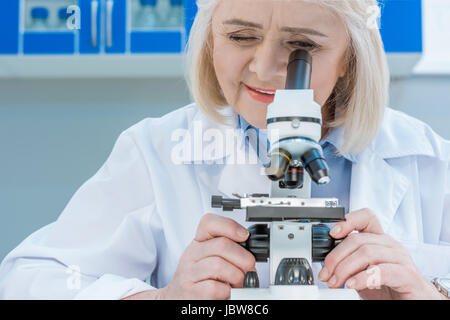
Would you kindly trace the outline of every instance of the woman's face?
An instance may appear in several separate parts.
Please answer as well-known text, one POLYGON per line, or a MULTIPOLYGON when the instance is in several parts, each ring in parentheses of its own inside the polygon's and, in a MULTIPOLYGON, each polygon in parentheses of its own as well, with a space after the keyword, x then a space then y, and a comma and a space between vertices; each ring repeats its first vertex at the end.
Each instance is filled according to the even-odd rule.
POLYGON ((311 83, 316 103, 323 106, 330 95, 339 77, 346 73, 345 54, 348 43, 345 26, 337 16, 316 4, 305 2, 301 0, 221 0, 214 13, 212 21, 214 66, 220 86, 229 105, 255 127, 266 128, 267 105, 273 101, 274 95, 257 92, 255 88, 271 93, 278 89, 284 89, 288 59, 291 52, 298 49, 307 49, 313 57, 311 83))

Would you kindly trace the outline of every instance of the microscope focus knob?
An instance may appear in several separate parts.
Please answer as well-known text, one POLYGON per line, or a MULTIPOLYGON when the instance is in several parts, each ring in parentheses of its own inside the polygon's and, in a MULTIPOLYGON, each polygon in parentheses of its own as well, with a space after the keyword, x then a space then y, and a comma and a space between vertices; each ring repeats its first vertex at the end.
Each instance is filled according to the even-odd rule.
POLYGON ((243 287, 246 288, 259 288, 259 279, 256 271, 250 271, 246 273, 244 280, 243 287))
POLYGON ((319 262, 324 261, 327 254, 339 244, 344 239, 335 239, 329 235, 330 229, 327 225, 323 224, 317 224, 312 226, 312 256, 313 262, 319 262))
POLYGON ((275 285, 313 285, 314 283, 313 273, 310 265, 305 258, 283 258, 280 263, 277 269, 275 277, 275 285))
POLYGON ((252 253, 255 257, 256 262, 267 262, 270 255, 270 231, 267 224, 256 224, 249 227, 248 230, 250 234, 248 238, 245 242, 240 242, 239 244, 252 253))

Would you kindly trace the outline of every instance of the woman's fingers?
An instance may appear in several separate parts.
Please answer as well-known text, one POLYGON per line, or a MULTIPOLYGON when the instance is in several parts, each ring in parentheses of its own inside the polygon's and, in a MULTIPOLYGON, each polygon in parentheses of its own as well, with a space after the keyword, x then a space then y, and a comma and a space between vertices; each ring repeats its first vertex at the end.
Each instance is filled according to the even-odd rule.
POLYGON ((244 272, 232 264, 220 257, 215 256, 203 259, 193 265, 192 269, 193 275, 192 279, 195 283, 206 280, 216 280, 221 282, 230 284, 234 288, 242 288, 245 274, 244 272))
POLYGON ((365 270, 358 273, 353 276, 346 281, 346 287, 360 291, 366 289, 380 289, 382 286, 386 286, 400 293, 406 294, 415 290, 411 285, 411 279, 417 278, 416 271, 399 264, 393 263, 383 263, 377 265, 371 266, 365 270))
POLYGON ((250 232, 234 220, 213 214, 205 214, 200 222, 194 239, 180 258, 175 275, 165 291, 168 298, 211 299, 226 299, 230 297, 231 287, 242 287, 245 273, 255 269, 255 259, 252 254, 237 243, 247 240, 250 232))
POLYGON ((390 294, 388 298, 393 299, 422 300, 429 299, 444 300, 444 296, 437 291, 431 282, 423 278, 413 265, 408 266, 386 263, 372 266, 349 279, 346 283, 347 287, 358 291, 362 297, 369 295, 381 299, 386 299, 386 296, 373 295, 371 290, 382 289, 390 294), (386 288, 392 289, 391 291, 387 291, 386 288))
POLYGON ((241 269, 244 273, 250 270, 254 270, 255 260, 254 256, 237 243, 247 240, 249 234, 248 230, 232 219, 209 213, 204 215, 199 224, 196 236, 193 242, 193 249, 190 253, 190 257, 195 263, 210 256, 219 256, 241 269))
POLYGON ((383 230, 376 216, 371 210, 367 209, 363 209, 355 211, 348 213, 345 217, 346 221, 343 221, 336 223, 330 232, 330 235, 337 239, 343 238, 353 231, 365 232, 377 234, 384 234, 383 230))
POLYGON ((223 217, 215 214, 207 213, 202 218, 197 229, 197 232, 194 240, 200 242, 215 238, 216 237, 226 237, 237 242, 241 242, 246 240, 248 238, 249 234, 248 230, 235 221, 229 218, 223 217))
POLYGON ((387 235, 382 235, 367 233, 352 233, 330 252, 326 257, 324 261, 323 267, 321 271, 318 276, 321 281, 328 281, 334 273, 337 266, 347 257, 364 245, 368 245, 375 244, 386 247, 386 249, 394 247, 394 243, 391 237, 387 235))
POLYGON ((230 285, 219 281, 211 280, 206 280, 194 284, 191 289, 192 289, 192 296, 197 300, 225 300, 229 298, 231 293, 231 289, 230 285))
POLYGON ((194 262, 197 262, 208 257, 217 256, 221 257, 238 268, 245 273, 248 271, 254 270, 256 261, 254 255, 237 243, 225 237, 217 237, 215 238, 201 242, 194 242, 193 245, 192 251, 190 252, 191 258, 194 262))
POLYGON ((336 267, 332 277, 328 281, 328 286, 332 288, 340 287, 346 283, 348 279, 372 266, 381 264, 406 265, 410 262, 401 251, 395 248, 390 248, 376 244, 366 244, 361 246, 355 251, 340 262, 336 267))

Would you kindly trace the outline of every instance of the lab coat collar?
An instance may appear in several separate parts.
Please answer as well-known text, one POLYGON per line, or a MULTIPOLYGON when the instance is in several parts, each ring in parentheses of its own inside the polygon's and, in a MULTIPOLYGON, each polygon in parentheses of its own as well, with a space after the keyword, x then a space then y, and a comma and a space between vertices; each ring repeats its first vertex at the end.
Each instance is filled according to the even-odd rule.
POLYGON ((380 158, 385 159, 397 158, 409 156, 437 156, 426 131, 427 126, 399 111, 394 110, 390 108, 386 108, 384 114, 382 123, 374 140, 368 148, 368 149, 377 154, 380 158))
MULTIPOLYGON (((335 127, 337 128, 331 128, 328 134, 327 135, 321 142, 322 148, 326 142, 330 143, 334 148, 334 149, 339 150, 342 145, 344 141, 344 134, 345 130, 340 127, 335 127)), ((352 162, 352 163, 357 162, 357 156, 354 154, 346 153, 344 154, 339 154, 343 157, 348 160, 352 162)))

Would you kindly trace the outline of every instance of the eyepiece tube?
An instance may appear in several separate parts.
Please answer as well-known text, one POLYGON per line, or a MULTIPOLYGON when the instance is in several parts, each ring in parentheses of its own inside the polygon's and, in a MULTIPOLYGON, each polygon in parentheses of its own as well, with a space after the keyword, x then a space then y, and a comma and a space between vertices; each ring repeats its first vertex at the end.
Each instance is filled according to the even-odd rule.
POLYGON ((308 51, 301 49, 292 52, 289 58, 289 61, 287 69, 287 76, 285 85, 285 89, 309 89, 310 87, 311 72, 312 58, 308 51))
POLYGON ((292 159, 291 154, 287 151, 283 149, 277 149, 270 154, 270 161, 269 166, 265 168, 265 172, 269 179, 273 181, 277 181, 281 179, 285 176, 285 172, 287 167, 292 159))

